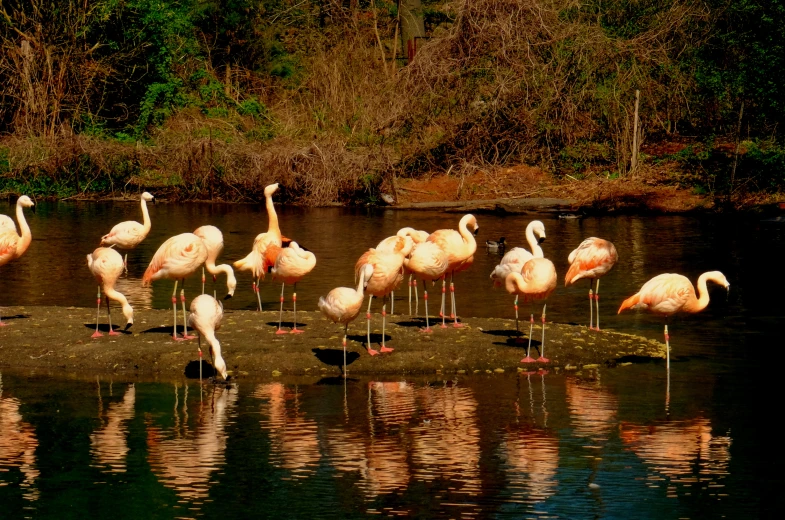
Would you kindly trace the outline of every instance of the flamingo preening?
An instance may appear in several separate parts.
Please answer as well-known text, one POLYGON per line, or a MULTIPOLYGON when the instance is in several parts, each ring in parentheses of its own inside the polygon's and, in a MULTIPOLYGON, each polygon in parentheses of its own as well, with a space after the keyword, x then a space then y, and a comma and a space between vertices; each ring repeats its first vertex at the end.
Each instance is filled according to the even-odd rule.
POLYGON ((372 248, 365 252, 358 260, 355 265, 355 274, 360 276, 365 264, 371 264, 373 268, 373 273, 365 288, 369 296, 369 302, 366 316, 367 320, 367 347, 369 354, 376 356, 379 352, 371 348, 370 336, 371 304, 374 296, 383 298, 382 312, 383 322, 381 346, 381 353, 390 352, 395 349, 386 347, 385 340, 386 318, 386 304, 388 296, 399 286, 403 279, 403 274, 402 270, 405 258, 410 252, 414 244, 410 237, 402 237, 394 236, 394 245, 390 246, 385 245, 382 249, 372 248))
POLYGON ((294 316, 293 328, 289 332, 293 334, 304 332, 296 327, 296 283, 313 270, 316 264, 316 258, 314 254, 301 248, 296 242, 292 241, 287 248, 280 248, 271 271, 273 275, 273 279, 282 282, 280 301, 279 326, 275 334, 283 334, 287 333, 281 328, 284 297, 284 289, 286 284, 290 284, 294 286, 293 296, 294 316))
MULTIPOLYGON (((430 235, 427 231, 419 230, 409 227, 403 227, 395 235, 402 237, 410 237, 415 245, 427 241, 428 236, 430 235)), ((415 315, 419 315, 419 298, 417 292, 417 281, 413 278, 413 274, 410 271, 408 281, 409 293, 408 297, 409 301, 409 314, 412 315, 412 311, 411 307, 412 301, 412 288, 414 289, 415 297, 415 315)))
MULTIPOLYGON (((454 319, 453 327, 463 327, 458 321, 455 300, 455 292, 453 280, 455 273, 468 269, 473 262, 473 256, 476 251, 477 245, 474 236, 479 232, 479 226, 475 217, 468 213, 459 222, 458 231, 451 229, 438 230, 428 236, 427 241, 435 243, 448 255, 448 272, 450 273, 451 311, 450 317, 454 319), (468 226, 472 226, 473 233, 468 231, 468 226)), ((443 281, 441 315, 445 317, 445 281, 443 281)))
POLYGON ((374 271, 373 265, 366 264, 361 267, 360 274, 360 279, 356 290, 352 288, 340 287, 331 290, 326 297, 320 297, 318 303, 318 307, 324 315, 335 323, 340 323, 344 324, 344 332, 343 343, 344 358, 343 373, 346 378, 346 349, 348 329, 348 324, 355 319, 360 313, 364 297, 364 289, 367 285, 374 271))
MULTIPOLYGON (((545 258, 533 258, 525 263, 520 273, 513 272, 509 274, 505 280, 505 288, 508 293, 516 295, 515 309, 516 315, 516 330, 518 330, 518 296, 522 296, 524 302, 532 302, 546 299, 555 288, 557 281, 556 271, 552 262, 545 258)), ((546 312, 546 306, 544 306, 541 319, 542 323, 542 340, 540 350, 540 357, 536 361, 544 363, 550 362, 544 355, 546 312)), ((531 339, 534 321, 532 312, 530 316, 530 323, 529 344, 527 350, 527 355, 521 362, 526 363, 535 362, 530 356, 531 339)))
MULTIPOLYGON (((19 228, 21 231, 21 235, 17 234, 16 226, 11 218, 6 216, 0 222, 0 267, 23 255, 29 247, 32 240, 31 232, 23 213, 23 208, 30 207, 35 211, 35 205, 28 196, 24 195, 17 200, 16 207, 16 216, 19 223, 19 228)), ((5 325, 0 318, 0 327, 5 325)))
POLYGON ((610 241, 595 237, 586 238, 575 250, 570 253, 568 260, 570 267, 565 276, 565 286, 568 286, 583 278, 587 278, 590 283, 589 295, 590 307, 590 324, 589 329, 599 331, 599 279, 610 271, 618 260, 618 256, 615 246, 610 241), (593 326, 593 308, 596 304, 596 329, 593 326))
POLYGON ((666 346, 667 368, 669 373, 670 353, 667 319, 672 315, 680 312, 691 313, 697 313, 706 308, 709 302, 709 296, 707 288, 708 281, 718 284, 729 290, 730 285, 725 276, 719 270, 702 273, 698 279, 698 297, 692 283, 684 275, 669 273, 661 274, 646 282, 636 294, 624 300, 617 313, 618 314, 627 309, 643 309, 666 317, 666 323, 664 331, 666 346))
MULTIPOLYGON (((233 269, 228 264, 223 264, 216 266, 215 261, 223 249, 224 244, 222 232, 214 226, 210 225, 206 225, 198 228, 193 233, 202 239, 207 250, 207 257, 205 262, 205 266, 208 272, 213 275, 213 280, 218 273, 225 273, 227 276, 227 294, 224 299, 231 298, 234 294, 237 284, 233 269)), ((204 293, 204 278, 203 281, 202 293, 204 293)))
MULTIPOLYGON (((188 324, 199 333, 199 352, 200 362, 202 357, 201 344, 201 338, 204 337, 208 344, 212 364, 215 370, 224 380, 228 380, 226 363, 222 356, 220 344, 214 333, 220 328, 223 315, 223 305, 213 297, 207 294, 202 294, 193 299, 190 308, 190 314, 188 318, 188 324)), ((201 377, 201 366, 200 368, 200 379, 201 377)))
MULTIPOLYGON (((143 241, 149 233, 151 226, 151 221, 148 210, 147 203, 149 201, 155 202, 155 197, 148 192, 144 192, 141 196, 141 207, 143 219, 143 223, 132 221, 126 221, 119 223, 112 228, 108 234, 102 236, 100 246, 109 247, 116 247, 120 249, 133 249, 143 241)), ((124 266, 127 265, 127 253, 124 262, 124 266)))
POLYGON ((119 335, 112 328, 110 308, 110 299, 119 302, 122 307, 122 311, 127 321, 125 331, 133 325, 133 309, 124 295, 115 289, 115 284, 125 268, 124 260, 117 251, 111 248, 99 247, 87 256, 88 267, 99 284, 98 290, 97 303, 96 329, 92 337, 97 338, 103 336, 98 329, 102 288, 105 295, 110 336, 119 335))
POLYGON ((266 261, 267 250, 269 246, 283 247, 283 240, 276 211, 274 207, 272 196, 280 186, 276 183, 265 187, 264 192, 266 209, 268 216, 268 231, 257 235, 254 240, 252 251, 244 258, 234 262, 234 267, 241 271, 251 271, 253 278, 253 289, 256 295, 258 304, 258 311, 262 310, 259 283, 264 278, 267 271, 273 264, 276 258, 272 257, 272 262, 266 261))
POLYGON ((184 284, 184 279, 195 273, 200 266, 206 261, 208 254, 207 248, 201 238, 192 233, 184 233, 170 238, 163 243, 157 250, 143 276, 143 286, 148 286, 154 281, 161 279, 170 279, 175 281, 172 297, 174 319, 173 330, 173 341, 195 338, 188 335, 187 330, 184 289, 181 290, 180 296, 183 312, 184 332, 182 338, 178 338, 176 329, 177 315, 177 285, 179 280, 184 284))
MULTIPOLYGON (((436 244, 432 242, 423 242, 415 244, 405 261, 406 268, 414 274, 415 278, 423 281, 425 307, 426 327, 423 332, 428 333, 432 332, 429 323, 427 281, 434 281, 444 277, 449 265, 449 259, 447 254, 436 244)), ((444 327, 444 316, 442 316, 444 327)))

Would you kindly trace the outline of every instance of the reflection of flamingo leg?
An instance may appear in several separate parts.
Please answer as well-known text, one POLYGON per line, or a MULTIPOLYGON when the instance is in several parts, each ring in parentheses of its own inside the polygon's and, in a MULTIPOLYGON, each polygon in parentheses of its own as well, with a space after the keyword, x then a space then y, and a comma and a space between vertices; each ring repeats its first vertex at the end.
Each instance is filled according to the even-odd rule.
POLYGON ((426 328, 421 332, 429 333, 433 332, 429 325, 428 301, 428 297, 427 286, 425 280, 423 280, 424 292, 425 312, 426 324, 426 328))
POLYGON ((112 336, 116 336, 120 334, 116 332, 115 332, 112 327, 110 308, 110 304, 109 297, 105 296, 106 300, 107 312, 109 324, 109 335, 112 336))
POLYGON ((369 303, 366 315, 367 321, 367 347, 368 353, 372 356, 377 355, 379 352, 371 348, 370 332, 370 328, 371 312, 370 313, 373 295, 369 294, 369 303))
POLYGON ((294 324, 292 330, 289 332, 293 334, 298 334, 303 332, 303 330, 299 329, 297 329, 296 324, 296 282, 294 285, 293 299, 294 313, 294 324))
POLYGON ((383 318, 382 339, 382 343, 380 351, 381 353, 391 352, 395 349, 386 347, 385 342, 386 320, 386 306, 387 296, 385 296, 383 302, 382 316, 383 318))
POLYGON ((285 285, 286 284, 282 283, 282 288, 280 298, 279 324, 278 329, 275 334, 286 334, 287 332, 282 330, 282 314, 284 299, 284 291, 285 285))
POLYGON ((550 360, 544 356, 545 335, 546 321, 546 304, 543 308, 542 319, 541 317, 542 323, 542 337, 540 351, 540 356, 537 361, 544 363, 548 363, 550 360))
MULTIPOLYGON (((184 294, 184 287, 180 294, 180 299, 182 306, 183 313, 184 329, 183 339, 186 340, 194 339, 195 336, 188 335, 187 325, 186 304, 185 305, 186 300, 184 294)), ((183 281, 183 288, 184 286, 184 279, 183 281)))
POLYGON ((535 361, 534 359, 530 357, 531 339, 532 338, 533 326, 534 321, 533 318, 533 314, 531 314, 530 317, 530 326, 529 341, 527 349, 527 356, 520 361, 523 363, 530 363, 535 361))
POLYGON ((98 287, 97 302, 96 328, 95 332, 93 333, 91 337, 94 338, 102 337, 104 335, 99 332, 98 328, 100 312, 101 297, 100 290, 100 286, 98 287))

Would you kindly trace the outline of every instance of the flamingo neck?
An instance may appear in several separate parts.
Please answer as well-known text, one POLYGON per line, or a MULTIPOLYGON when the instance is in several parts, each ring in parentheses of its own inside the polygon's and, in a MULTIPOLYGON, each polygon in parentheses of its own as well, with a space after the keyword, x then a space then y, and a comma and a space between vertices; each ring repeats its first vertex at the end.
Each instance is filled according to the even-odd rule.
POLYGON ((129 322, 133 323, 133 310, 126 298, 123 294, 116 290, 113 286, 109 286, 104 283, 103 285, 103 289, 105 296, 112 300, 119 302, 121 304, 124 316, 126 317, 129 322))
POLYGON ((266 208, 268 215, 269 224, 268 225, 268 233, 274 233, 280 241, 281 233, 278 218, 273 203, 272 194, 266 197, 266 208))
POLYGON ((227 277, 227 286, 229 294, 233 294, 237 284, 233 269, 227 264, 222 264, 217 266, 212 262, 212 270, 210 265, 206 263, 205 265, 207 269, 210 274, 216 275, 220 273, 225 273, 227 277))
POLYGON ((20 228, 21 234, 20 240, 17 243, 17 247, 15 256, 18 258, 27 250, 32 240, 30 228, 26 221, 24 214, 23 207, 21 204, 17 203, 16 212, 17 220, 20 228))
POLYGON ((534 235, 533 226, 527 226, 525 234, 527 242, 529 245, 531 252, 534 257, 542 258, 544 255, 543 251, 539 245, 538 241, 534 235))
POLYGON ((473 255, 476 250, 476 241, 473 233, 469 232, 467 227, 469 220, 473 217, 470 215, 465 215, 459 223, 459 233, 461 234, 464 243, 466 247, 466 257, 473 255))
POLYGON ((522 293, 525 286, 525 282, 522 275, 520 273, 512 272, 507 275, 504 281, 506 291, 510 294, 517 294, 522 293))
POLYGON ((718 278, 716 272, 706 272, 700 276, 697 282, 697 298, 688 305, 685 305, 685 310, 689 312, 699 312, 705 309, 709 303, 710 299, 707 287, 707 282, 712 281, 718 284, 723 285, 724 282, 718 278))
POLYGON ((151 226, 151 222, 147 205, 147 201, 143 198, 141 200, 141 205, 143 220, 143 226, 145 234, 150 232, 151 226))
POLYGON ((357 289, 357 293, 361 298, 364 297, 364 290, 365 280, 363 275, 362 275, 358 278, 360 278, 357 289))

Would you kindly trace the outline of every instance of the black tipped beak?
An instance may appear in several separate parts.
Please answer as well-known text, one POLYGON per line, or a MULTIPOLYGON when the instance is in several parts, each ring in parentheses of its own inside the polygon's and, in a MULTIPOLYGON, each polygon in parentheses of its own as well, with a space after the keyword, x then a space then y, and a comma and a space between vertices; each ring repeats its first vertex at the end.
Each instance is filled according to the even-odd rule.
POLYGON ((228 294, 222 299, 226 300, 230 299, 234 295, 230 294, 228 294))
POLYGON ((474 234, 475 236, 478 235, 479 231, 479 227, 477 227, 476 229, 475 227, 474 234))
POLYGON ((35 215, 36 211, 36 206, 34 205, 32 206, 31 207, 32 213, 34 213, 35 215))
POLYGON ((131 327, 134 324, 132 323, 127 323, 124 329, 126 331, 128 331, 131 327))
POLYGON ((538 240, 538 244, 540 244, 544 242, 545 241, 545 237, 540 237, 538 240))
POLYGON ((153 204, 156 204, 156 199, 154 196, 152 199, 153 204))

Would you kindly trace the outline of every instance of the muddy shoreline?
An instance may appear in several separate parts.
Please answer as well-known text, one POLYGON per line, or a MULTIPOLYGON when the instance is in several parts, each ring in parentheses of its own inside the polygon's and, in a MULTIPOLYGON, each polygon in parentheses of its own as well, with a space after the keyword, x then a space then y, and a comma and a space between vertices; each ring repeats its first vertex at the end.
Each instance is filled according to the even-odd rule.
MULTIPOLYGON (((517 339, 514 320, 495 318, 466 318, 464 328, 434 326, 431 334, 423 334, 424 319, 397 315, 389 318, 386 333, 387 346, 396 349, 390 353, 371 357, 365 350, 365 320, 359 319, 350 325, 347 349, 349 375, 389 375, 506 373, 544 368, 558 372, 665 358, 665 345, 659 341, 612 330, 590 331, 584 326, 547 322, 545 353, 550 363, 521 364, 528 342, 528 322, 521 322, 522 338, 517 339)), ((0 368, 25 369, 47 369, 53 371, 178 376, 195 367, 198 359, 197 340, 172 341, 172 310, 137 310, 134 327, 118 336, 109 336, 104 313, 99 328, 105 335, 99 339, 90 339, 95 325, 95 310, 90 308, 18 306, 2 308, 2 316, 7 326, 0 328, 0 368)), ((303 334, 276 334, 278 313, 227 309, 218 337, 230 372, 235 379, 246 377, 340 375, 343 358, 341 343, 343 327, 329 321, 318 312, 298 312, 298 328, 305 330, 303 334)), ((376 350, 381 339, 381 316, 375 315, 372 324, 371 341, 376 350)), ((538 320, 534 326, 531 357, 539 358, 541 325, 538 320)))

